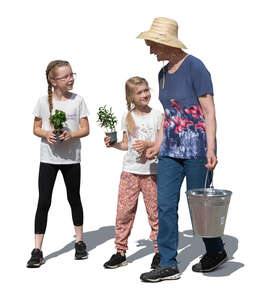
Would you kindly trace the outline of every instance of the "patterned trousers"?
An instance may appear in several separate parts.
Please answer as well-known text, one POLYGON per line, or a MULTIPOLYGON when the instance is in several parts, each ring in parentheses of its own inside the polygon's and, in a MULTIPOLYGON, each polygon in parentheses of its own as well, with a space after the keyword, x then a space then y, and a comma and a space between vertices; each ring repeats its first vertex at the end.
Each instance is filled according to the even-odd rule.
POLYGON ((130 235, 136 213, 139 193, 142 192, 146 209, 148 215, 148 219, 151 229, 150 239, 154 241, 155 252, 158 252, 157 244, 158 224, 158 216, 157 193, 157 175, 141 175, 129 173, 123 171, 121 174, 119 188, 115 233, 116 236, 115 241, 116 248, 118 252, 124 252, 128 249, 127 244, 129 235, 130 235))

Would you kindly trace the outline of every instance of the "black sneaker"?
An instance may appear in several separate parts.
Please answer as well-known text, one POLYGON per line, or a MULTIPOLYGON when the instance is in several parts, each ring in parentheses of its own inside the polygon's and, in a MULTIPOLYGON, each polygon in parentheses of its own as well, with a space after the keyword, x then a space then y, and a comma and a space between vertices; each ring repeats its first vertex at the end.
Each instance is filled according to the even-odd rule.
POLYGON ((151 269, 155 269, 159 266, 160 260, 160 255, 159 253, 155 253, 155 254, 152 261, 151 265, 151 269))
POLYGON ((88 257, 88 253, 86 248, 86 244, 82 241, 78 241, 80 242, 75 243, 75 259, 78 260, 87 259, 88 257))
POLYGON ((215 254, 210 254, 206 253, 201 259, 200 262, 192 266, 192 270, 195 272, 209 272, 213 271, 221 265, 228 260, 228 258, 226 253, 224 250, 215 254))
POLYGON ((44 264, 43 254, 41 250, 36 248, 31 252, 31 257, 30 259, 27 263, 27 267, 30 268, 37 268, 41 266, 43 264, 44 264))
POLYGON ((149 282, 157 282, 165 280, 173 280, 178 279, 180 278, 180 274, 178 269, 177 266, 172 266, 170 267, 159 267, 149 272, 141 274, 140 278, 142 281, 149 282))
POLYGON ((128 264, 126 260, 126 256, 121 255, 118 251, 117 253, 111 256, 110 260, 105 263, 104 266, 106 268, 113 269, 117 268, 121 266, 124 266, 128 264))

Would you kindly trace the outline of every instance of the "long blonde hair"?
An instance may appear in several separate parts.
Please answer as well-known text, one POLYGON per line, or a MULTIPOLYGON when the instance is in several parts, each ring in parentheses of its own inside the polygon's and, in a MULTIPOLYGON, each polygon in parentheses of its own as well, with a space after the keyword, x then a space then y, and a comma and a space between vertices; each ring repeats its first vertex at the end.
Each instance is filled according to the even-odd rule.
POLYGON ((55 75, 55 72, 58 67, 65 66, 70 66, 69 62, 68 61, 58 60, 54 60, 49 63, 46 69, 46 75, 48 86, 48 100, 50 115, 51 117, 53 108, 52 97, 53 86, 51 83, 51 79, 54 79, 55 75))
POLYGON ((136 131, 136 125, 133 117, 131 113, 131 112, 134 108, 134 99, 136 88, 137 86, 141 84, 146 84, 148 88, 149 86, 147 80, 143 78, 137 76, 129 78, 126 82, 125 87, 127 105, 128 113, 126 117, 126 124, 128 132, 132 135, 135 135, 136 131))

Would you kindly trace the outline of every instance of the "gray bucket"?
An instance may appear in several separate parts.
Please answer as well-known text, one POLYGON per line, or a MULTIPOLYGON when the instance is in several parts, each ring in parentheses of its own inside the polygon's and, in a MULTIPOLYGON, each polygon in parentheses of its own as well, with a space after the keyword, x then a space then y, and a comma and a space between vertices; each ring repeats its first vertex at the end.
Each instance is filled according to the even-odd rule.
MULTIPOLYGON (((232 192, 227 190, 214 189, 212 185, 210 188, 195 189, 189 190, 186 192, 190 213, 191 220, 194 234, 203 237, 210 238, 222 236, 224 233, 225 224, 229 205, 232 192)), ((207 176, 206 175, 205 187, 207 180, 207 176)))

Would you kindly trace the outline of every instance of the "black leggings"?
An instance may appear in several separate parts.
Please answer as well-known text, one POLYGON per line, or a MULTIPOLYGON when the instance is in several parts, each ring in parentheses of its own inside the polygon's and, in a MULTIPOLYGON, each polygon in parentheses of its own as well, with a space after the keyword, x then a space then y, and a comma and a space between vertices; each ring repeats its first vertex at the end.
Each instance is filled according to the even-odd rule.
POLYGON ((46 229, 48 212, 51 204, 52 193, 58 170, 62 172, 67 191, 67 196, 69 203, 71 207, 72 215, 73 222, 75 226, 79 226, 83 225, 83 210, 80 197, 80 163, 75 164, 61 165, 42 163, 41 161, 39 172, 39 199, 36 213, 35 218, 35 234, 44 234, 46 229))

